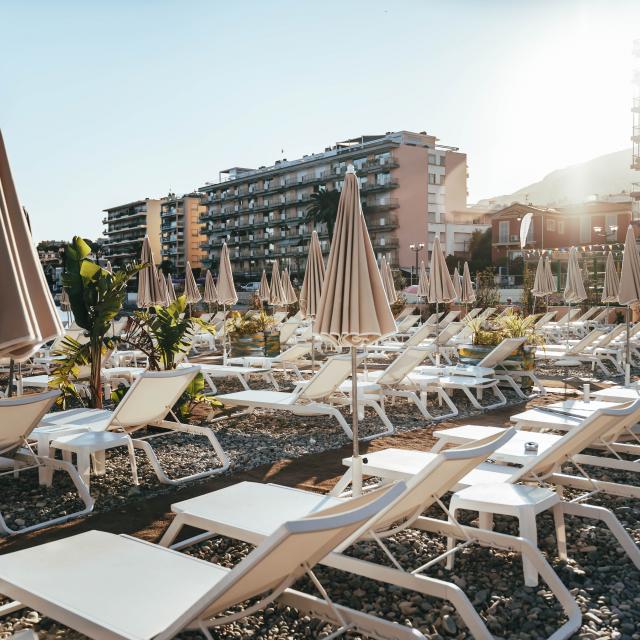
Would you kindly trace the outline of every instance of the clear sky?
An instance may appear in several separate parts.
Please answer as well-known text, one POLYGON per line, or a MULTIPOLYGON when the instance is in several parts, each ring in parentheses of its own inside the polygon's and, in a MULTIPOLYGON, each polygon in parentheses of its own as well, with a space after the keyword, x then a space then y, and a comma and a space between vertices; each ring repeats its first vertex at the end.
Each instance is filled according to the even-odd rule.
POLYGON ((640 0, 339 0, 180 1, 144 0, 0 0, 0 121, 21 200, 31 214, 35 239, 66 239, 76 233, 95 238, 102 232, 102 208, 148 196, 157 198, 170 190, 184 192, 216 179, 219 170, 235 165, 260 167, 282 157, 292 159, 352 136, 403 129, 425 130, 468 153, 470 200, 511 192, 558 168, 630 146, 632 41, 640 36, 640 0))

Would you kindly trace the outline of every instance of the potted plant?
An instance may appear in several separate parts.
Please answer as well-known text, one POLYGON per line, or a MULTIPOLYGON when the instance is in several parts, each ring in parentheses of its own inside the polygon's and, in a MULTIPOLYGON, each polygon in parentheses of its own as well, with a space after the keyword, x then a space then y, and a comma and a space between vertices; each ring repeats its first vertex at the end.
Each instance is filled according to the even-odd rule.
POLYGON ((479 319, 475 318, 469 320, 465 320, 466 324, 470 328, 472 335, 471 343, 458 345, 458 354, 461 363, 466 364, 474 365, 481 361, 495 346, 501 342, 502 338, 499 333, 479 319))
POLYGON ((247 314, 243 315, 238 312, 233 312, 231 316, 227 321, 225 329, 229 338, 232 357, 266 356, 271 357, 280 353, 279 332, 273 330, 274 322, 272 317, 262 311, 251 315, 247 314))

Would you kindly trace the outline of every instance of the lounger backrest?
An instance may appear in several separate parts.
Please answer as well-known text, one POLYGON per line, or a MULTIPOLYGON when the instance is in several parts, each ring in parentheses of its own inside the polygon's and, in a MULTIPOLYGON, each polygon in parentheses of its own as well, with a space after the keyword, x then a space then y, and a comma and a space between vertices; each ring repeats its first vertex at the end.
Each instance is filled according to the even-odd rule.
MULTIPOLYGON (((431 459, 422 470, 406 481, 406 488, 402 495, 372 521, 370 531, 374 530, 379 533, 395 531, 409 526, 444 494, 453 490, 461 479, 489 457, 498 448, 506 443, 517 432, 513 427, 491 437, 446 450, 431 459)), ((340 507, 334 507, 323 512, 327 513, 340 507)), ((365 531, 363 537, 368 537, 365 531)))
POLYGON ((416 315, 412 315, 406 317, 397 324, 397 333, 405 333, 419 321, 420 317, 416 315))
POLYGON ((311 346, 307 344, 296 344, 286 350, 276 357, 275 360, 279 362, 296 362, 310 353, 311 346))
POLYGON ((443 324, 448 324, 452 322, 459 316, 460 312, 459 310, 453 310, 448 312, 446 316, 439 322, 443 324))
POLYGON ((626 326, 623 323, 614 327, 610 332, 605 334, 596 346, 599 347, 605 347, 609 345, 613 341, 623 332, 626 330, 626 326))
POLYGON ((551 311, 553 312, 548 312, 542 315, 540 319, 536 321, 535 325, 533 326, 537 329, 541 328, 550 321, 552 320, 555 315, 555 311, 551 311))
POLYGON ((0 399, 0 456, 8 457, 20 447, 31 432, 38 424, 42 418, 49 410, 60 393, 57 389, 41 393, 12 398, 0 399))
POLYGON ((400 382, 416 367, 426 359, 432 349, 416 347, 408 347, 387 367, 377 381, 378 384, 385 385, 392 385, 400 382))
POLYGON ((145 371, 138 376, 114 411, 109 428, 123 427, 127 428, 150 424, 164 419, 190 383, 200 371, 200 366, 191 366, 168 371, 145 371))
POLYGON ((415 305, 408 305, 403 308, 398 314, 395 318, 396 323, 400 322, 402 320, 406 317, 410 315, 412 315, 416 308, 415 305))
POLYGON ((602 308, 600 307, 590 307, 586 312, 576 319, 576 321, 583 322, 589 320, 596 313, 602 308))
POLYGON ((298 397, 305 400, 321 399, 326 397, 334 392, 338 386, 347 379, 351 372, 351 356, 348 354, 344 355, 339 355, 329 358, 319 370, 303 388, 298 397))
POLYGON ((523 344, 526 338, 522 337, 523 338, 509 338, 505 339, 498 345, 478 363, 478 367, 494 368, 505 360, 519 347, 523 344))
POLYGON ((437 344, 441 346, 445 345, 465 327, 464 323, 460 322, 450 322, 446 327, 442 329, 437 337, 437 344))
POLYGON ((275 313, 274 313, 272 317, 273 321, 277 324, 281 323, 287 316, 287 312, 285 311, 280 311, 275 313))
POLYGON ((430 334, 434 332, 435 325, 426 322, 416 329, 416 331, 404 342, 405 346, 416 346, 418 345, 428 338, 430 334))
POLYGON ((289 320, 279 325, 280 340, 281 344, 284 344, 295 335, 296 330, 299 328, 301 323, 289 320))
POLYGON ((511 483, 525 478, 544 478, 547 474, 552 472, 563 462, 571 456, 576 454, 612 432, 619 432, 640 420, 640 398, 630 403, 614 408, 600 409, 568 431, 556 443, 543 453, 534 457, 530 463, 516 470, 511 478, 511 483))
POLYGON ((581 309, 579 307, 575 308, 571 308, 556 322, 561 323, 566 323, 570 321, 576 320, 577 316, 581 313, 581 309))
POLYGON ((605 333, 605 329, 594 329, 566 352, 567 355, 580 353, 598 339, 605 333))
MULTIPOLYGON (((348 508, 337 513, 320 512, 300 520, 287 522, 281 526, 229 572, 201 601, 200 610, 192 611, 199 617, 210 617, 250 598, 268 594, 275 597, 305 573, 307 567, 311 568, 341 544, 350 540, 369 527, 369 522, 378 514, 385 511, 406 489, 405 484, 400 482, 352 501, 347 501, 348 508)), ((163 633, 163 637, 174 637, 163 633)), ((171 629, 174 633, 180 629, 171 629)))
POLYGON ((476 317, 481 311, 480 307, 475 307, 467 312, 464 317, 466 319, 472 319, 476 317))
POLYGON ((478 319, 482 321, 486 320, 494 313, 496 309, 491 307, 487 307, 478 317, 478 319))

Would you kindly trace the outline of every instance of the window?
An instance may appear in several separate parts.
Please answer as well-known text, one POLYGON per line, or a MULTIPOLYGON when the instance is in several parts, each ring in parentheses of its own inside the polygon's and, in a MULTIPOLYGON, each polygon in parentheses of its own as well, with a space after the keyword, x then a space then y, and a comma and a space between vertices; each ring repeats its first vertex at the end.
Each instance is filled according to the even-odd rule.
POLYGON ((556 221, 553 219, 548 219, 547 222, 547 226, 546 224, 547 231, 556 231, 556 221))
POLYGON ((509 221, 499 221, 499 242, 504 243, 508 242, 509 238, 509 221))
POLYGON ((565 230, 565 225, 564 221, 558 221, 557 226, 557 230, 559 234, 564 234, 565 230))
POLYGON ((580 243, 587 243, 591 241, 591 217, 587 215, 580 216, 580 243))

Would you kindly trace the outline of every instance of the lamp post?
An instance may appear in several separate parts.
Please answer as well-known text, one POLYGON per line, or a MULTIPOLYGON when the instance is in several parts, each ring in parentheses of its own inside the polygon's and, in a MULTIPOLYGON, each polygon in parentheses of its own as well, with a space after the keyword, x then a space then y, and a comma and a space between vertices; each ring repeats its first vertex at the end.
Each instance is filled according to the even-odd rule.
MULTIPOLYGON (((424 249, 425 245, 424 243, 420 243, 416 244, 410 244, 409 249, 415 253, 415 263, 416 285, 419 280, 418 275, 418 267, 419 253, 424 249)), ((413 286, 413 275, 412 273, 411 284, 413 286)))

